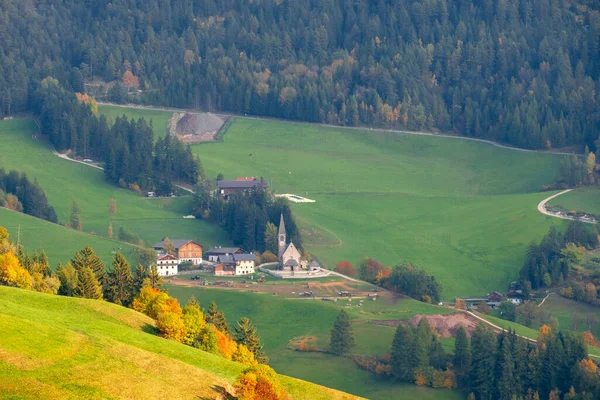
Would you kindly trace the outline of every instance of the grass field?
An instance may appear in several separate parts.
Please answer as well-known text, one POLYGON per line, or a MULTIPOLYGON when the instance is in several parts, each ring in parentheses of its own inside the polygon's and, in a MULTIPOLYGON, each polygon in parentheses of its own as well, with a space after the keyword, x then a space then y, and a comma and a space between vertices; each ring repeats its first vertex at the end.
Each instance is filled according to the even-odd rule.
MULTIPOLYGON (((290 350, 287 345, 291 339, 316 335, 315 343, 320 350, 328 348, 329 332, 334 320, 345 302, 334 303, 316 300, 287 299, 270 294, 232 291, 195 287, 168 286, 169 293, 185 303, 190 296, 194 295, 203 307, 207 308, 211 301, 215 301, 232 326, 243 316, 249 317, 257 327, 265 346, 265 350, 270 359, 270 364, 281 373, 373 399, 457 399, 461 397, 457 393, 444 390, 436 390, 378 380, 373 374, 359 369, 351 359, 315 352, 306 353, 290 350)), ((352 318, 356 344, 353 352, 357 354, 386 354, 389 350, 395 329, 387 326, 375 325, 369 321, 377 319, 398 320, 411 318, 416 314, 437 314, 453 312, 449 309, 430 305, 408 299, 400 300, 394 303, 385 303, 381 300, 365 302, 363 307, 344 308, 352 318)))
MULTIPOLYGON (((108 238, 108 227, 112 222, 113 238, 118 238, 118 229, 122 227, 137 234, 146 244, 150 245, 164 237, 196 240, 206 246, 211 246, 216 244, 227 245, 228 241, 222 230, 213 225, 198 220, 182 219, 190 210, 190 197, 159 199, 148 199, 129 191, 121 189, 106 182, 102 171, 80 164, 61 159, 55 156, 47 145, 31 139, 37 128, 31 119, 19 119, 0 122, 0 166, 7 170, 12 169, 27 173, 31 180, 37 179, 47 193, 50 204, 54 206, 60 222, 65 223, 69 219, 72 200, 76 199, 80 206, 83 231, 108 238), (107 211, 111 197, 117 200, 117 214, 111 217, 107 211)), ((45 243, 46 252, 50 253, 49 245, 57 239, 50 235, 43 235, 31 242, 33 247, 45 243)), ((31 238, 23 237, 23 242, 27 247, 31 238)), ((24 222, 22 229, 34 230, 24 222)), ((66 259, 51 259, 52 264, 66 259)))
POLYGON ((444 285, 444 298, 450 299, 457 295, 474 295, 502 289, 517 276, 526 246, 533 240, 540 240, 551 224, 564 225, 561 221, 538 214, 535 206, 550 193, 538 193, 542 185, 550 183, 557 173, 560 157, 547 154, 526 153, 498 148, 487 144, 446 138, 354 130, 237 118, 225 134, 223 142, 194 145, 194 151, 201 157, 208 176, 224 173, 226 179, 234 179, 238 176, 263 176, 277 193, 293 193, 315 199, 316 203, 293 205, 307 248, 329 267, 345 258, 354 264, 367 255, 390 265, 410 261, 432 273, 444 285))
MULTIPOLYGON (((161 338, 149 332, 154 332, 154 321, 139 313, 107 302, 48 295, 0 286, 0 326, 3 336, 0 346, 0 398, 21 399, 99 399, 115 398, 148 399, 218 399, 219 388, 228 388, 242 370, 243 366, 208 353, 161 338)), ((289 377, 282 377, 282 382, 293 399, 351 399, 356 397, 289 377)))
POLYGON ((558 319, 560 328, 583 332, 590 329, 596 338, 600 338, 600 307, 564 298, 556 294, 551 294, 542 305, 542 309, 552 314, 558 319))
POLYGON ((564 194, 550 201, 548 205, 559 206, 569 210, 573 210, 600 215, 600 187, 589 187, 587 188, 580 188, 564 194))
POLYGON ((113 124, 116 118, 125 115, 130 119, 137 119, 142 118, 152 122, 153 130, 154 128, 155 137, 160 136, 164 136, 168 126, 168 122, 172 114, 171 112, 159 111, 146 109, 130 108, 126 108, 117 106, 105 105, 99 105, 98 110, 100 113, 106 116, 110 126, 113 124))

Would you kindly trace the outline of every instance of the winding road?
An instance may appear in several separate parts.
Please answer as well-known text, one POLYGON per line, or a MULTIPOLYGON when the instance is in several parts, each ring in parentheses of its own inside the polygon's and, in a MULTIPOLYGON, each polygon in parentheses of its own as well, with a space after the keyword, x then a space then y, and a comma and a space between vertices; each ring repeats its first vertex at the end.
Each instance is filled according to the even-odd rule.
POLYGON ((551 212, 546 209, 546 204, 551 200, 559 196, 569 192, 574 189, 567 189, 546 198, 539 203, 537 207, 538 211, 543 214, 553 217, 568 220, 578 220, 582 222, 592 224, 596 224, 596 221, 591 221, 560 214, 551 212))

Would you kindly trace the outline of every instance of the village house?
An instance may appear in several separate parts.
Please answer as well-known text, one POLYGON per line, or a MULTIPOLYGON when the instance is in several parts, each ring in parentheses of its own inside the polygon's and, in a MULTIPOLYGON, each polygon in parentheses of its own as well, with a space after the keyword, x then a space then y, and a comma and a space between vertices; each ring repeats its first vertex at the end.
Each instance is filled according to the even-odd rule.
POLYGON ((158 257, 156 263, 158 274, 161 276, 177 275, 178 271, 179 260, 171 254, 166 254, 158 257))
MULTIPOLYGON (((249 254, 230 254, 220 255, 218 258, 218 263, 223 266, 223 269, 228 268, 233 270, 235 275, 242 275, 253 274, 255 270, 256 255, 251 253, 249 254)), ((217 270, 215 268, 215 275, 217 270)))
POLYGON ((278 235, 278 246, 279 268, 280 270, 289 271, 299 271, 302 267, 301 254, 292 242, 287 245, 285 224, 283 214, 281 214, 278 235))
POLYGON ((228 180, 224 180, 218 181, 218 193, 226 198, 231 195, 235 193, 246 193, 255 188, 261 187, 264 189, 268 189, 268 183, 265 181, 257 179, 253 177, 251 178, 238 178, 234 181, 228 180))
POLYGON ((494 291, 486 296, 487 303, 492 309, 497 307, 501 304, 504 299, 504 296, 500 293, 496 291, 494 291))
MULTIPOLYGON (((202 246, 198 243, 194 241, 190 240, 182 239, 175 239, 171 240, 176 252, 175 256, 180 262, 190 262, 195 265, 199 265, 202 264, 202 246)), ((164 238, 161 242, 155 243, 152 247, 160 254, 165 254, 164 243, 164 238)))
POLYGON ((524 297, 523 294, 518 291, 512 291, 507 294, 507 299, 511 302, 516 305, 520 305, 523 301, 524 297))
POLYGON ((205 255, 209 261, 213 262, 217 262, 218 261, 218 257, 222 255, 233 254, 242 254, 243 252, 242 248, 236 247, 217 247, 215 248, 209 249, 205 254, 205 255))
POLYGON ((218 264, 213 267, 215 277, 216 276, 231 276, 235 275, 235 267, 230 265, 226 266, 222 264, 218 264))

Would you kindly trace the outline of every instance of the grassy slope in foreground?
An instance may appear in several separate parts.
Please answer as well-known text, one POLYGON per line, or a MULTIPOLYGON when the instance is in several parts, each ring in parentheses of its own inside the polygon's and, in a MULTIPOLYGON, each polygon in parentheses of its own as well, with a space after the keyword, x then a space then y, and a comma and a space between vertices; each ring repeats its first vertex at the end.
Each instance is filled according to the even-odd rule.
MULTIPOLYGON (((193 294, 205 309, 214 300, 227 317, 229 323, 233 326, 242 315, 250 318, 257 328, 272 366, 281 373, 375 400, 406 399, 452 400, 462 398, 457 392, 418 387, 414 385, 402 384, 379 379, 372 373, 359 369, 351 359, 318 352, 304 353, 288 349, 288 342, 293 338, 315 336, 317 348, 328 349, 329 332, 340 309, 344 304, 343 300, 337 303, 306 299, 288 299, 270 294, 232 291, 197 287, 167 286, 169 293, 185 303, 193 294)), ((396 328, 373 324, 372 320, 407 320, 418 314, 443 314, 454 310, 426 304, 409 299, 401 299, 389 305, 382 300, 365 302, 363 307, 357 307, 357 299, 351 308, 344 308, 352 319, 356 345, 352 352, 356 354, 383 354, 388 353, 396 328)), ((299 283, 298 290, 303 290, 299 283)))
POLYGON ((553 199, 549 202, 549 205, 560 206, 568 210, 573 210, 600 215, 600 187, 587 187, 585 188, 580 188, 564 194, 553 199))
POLYGON ((550 183, 557 173, 560 157, 547 154, 518 152, 476 142, 449 138, 389 133, 237 118, 228 130, 223 142, 195 145, 194 150, 201 158, 209 177, 222 172, 228 180, 239 176, 262 176, 269 181, 276 193, 294 193, 314 199, 317 203, 293 204, 307 248, 330 267, 344 258, 354 264, 367 255, 391 265, 405 261, 413 262, 435 276, 444 286, 444 297, 481 294, 503 288, 518 275, 526 246, 546 233, 550 225, 563 223, 537 213, 536 206, 548 193, 536 193, 542 185, 550 183))
MULTIPOLYGON (((190 197, 183 197, 172 199, 148 199, 129 191, 113 186, 105 180, 103 172, 92 167, 61 159, 55 156, 48 146, 32 139, 32 135, 36 132, 36 126, 31 119, 20 119, 0 122, 0 166, 6 170, 13 169, 27 173, 30 179, 37 179, 47 193, 50 204, 54 206, 60 222, 65 223, 70 215, 72 199, 76 199, 80 205, 82 222, 84 231, 108 238, 108 225, 112 223, 114 239, 118 237, 118 231, 121 226, 136 233, 149 245, 167 236, 171 238, 186 238, 199 241, 206 246, 228 243, 223 231, 217 227, 202 221, 181 218, 190 211, 190 197), (107 213, 110 198, 117 200, 117 213, 113 218, 107 213)), ((51 259, 52 264, 66 259, 62 259, 51 259)), ((79 248, 73 248, 73 254, 79 248)))
MULTIPOLYGON (((0 397, 31 399, 94 399, 117 398, 146 399, 212 399, 217 397, 219 387, 229 387, 244 366, 187 346, 163 339, 144 331, 153 331, 154 320, 128 309, 101 301, 53 296, 0 286, 0 328, 3 338, 0 342, 0 397)), ((356 397, 292 378, 282 377, 282 381, 293 399, 350 399, 356 397)))

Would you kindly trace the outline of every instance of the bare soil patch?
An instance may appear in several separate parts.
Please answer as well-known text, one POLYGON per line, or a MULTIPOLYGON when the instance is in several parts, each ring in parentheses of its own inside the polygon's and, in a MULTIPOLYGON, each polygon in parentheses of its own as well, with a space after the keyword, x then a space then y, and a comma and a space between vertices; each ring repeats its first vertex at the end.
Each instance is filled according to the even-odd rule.
POLYGON ((224 124, 225 119, 214 114, 208 113, 192 113, 186 112, 184 113, 174 113, 168 124, 170 133, 178 136, 184 143, 196 143, 209 141, 213 141, 216 134, 224 124))
POLYGON ((443 338, 447 338, 454 337, 461 326, 465 328, 465 329, 469 338, 479 322, 473 317, 465 313, 452 313, 454 314, 438 315, 417 315, 410 320, 374 320, 373 323, 383 325, 396 327, 401 324, 411 323, 413 326, 417 326, 421 319, 425 318, 433 330, 434 330, 443 338))

